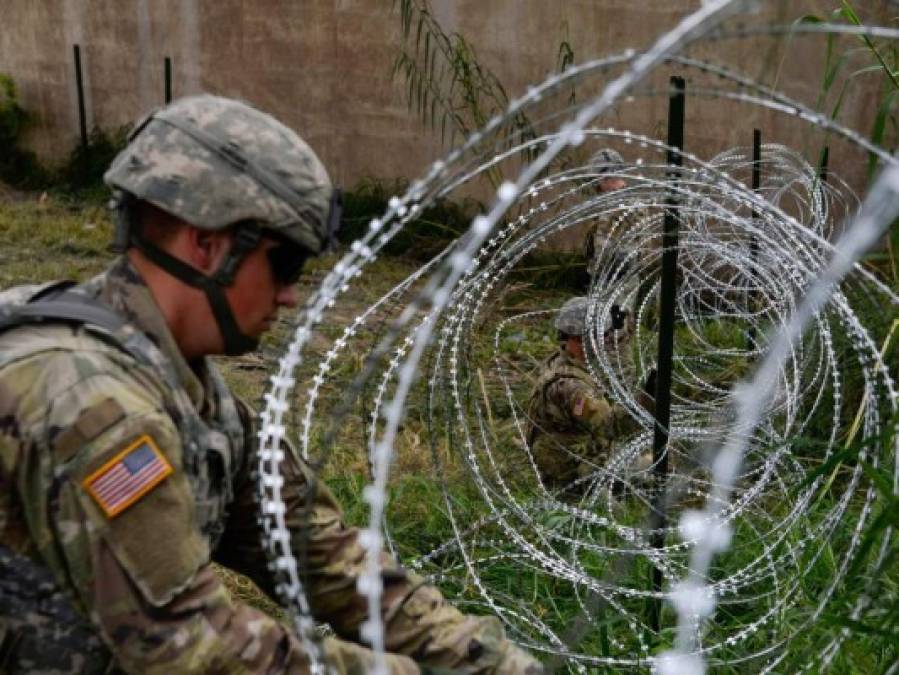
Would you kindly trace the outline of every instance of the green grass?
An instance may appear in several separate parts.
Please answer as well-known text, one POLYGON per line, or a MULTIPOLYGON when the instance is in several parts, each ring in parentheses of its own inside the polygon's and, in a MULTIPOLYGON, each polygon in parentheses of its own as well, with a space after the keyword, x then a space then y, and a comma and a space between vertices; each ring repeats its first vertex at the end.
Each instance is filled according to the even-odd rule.
POLYGON ((33 283, 54 279, 85 279, 100 271, 113 257, 107 250, 112 234, 112 224, 106 209, 99 206, 86 207, 52 197, 35 200, 30 198, 4 203, 0 209, 0 288, 25 283, 33 283))
MULTIPOLYGON (((791 651, 779 672, 795 672, 811 654, 818 653, 842 629, 851 635, 835 661, 834 672, 881 673, 897 660, 899 550, 894 539, 889 552, 893 562, 873 575, 869 566, 889 524, 899 525, 899 505, 890 492, 889 468, 867 467, 880 493, 862 540, 868 543, 819 620, 792 637, 791 651), (848 620, 860 589, 874 583, 873 608, 854 623, 848 620)), ((401 558, 412 561, 452 538, 445 490, 463 527, 484 515, 483 503, 466 465, 443 432, 442 421, 437 419, 432 442, 427 420, 427 379, 422 377, 409 399, 407 413, 398 437, 389 487, 388 521, 401 558)), ((106 247, 113 229, 106 209, 51 196, 40 200, 33 195, 0 196, 0 288, 61 278, 87 279, 113 259, 106 247)), ((342 423, 332 445, 319 455, 322 476, 343 504, 349 524, 367 525, 369 511, 359 495, 369 479, 363 409, 357 405, 342 423)), ((483 578, 495 592, 526 600, 532 611, 557 630, 566 631, 581 613, 569 586, 514 561, 498 561, 483 570, 483 578)), ((789 610, 776 616, 748 641, 756 649, 804 624, 834 575, 862 502, 855 497, 848 517, 821 556, 813 557, 807 545, 800 564, 807 565, 789 610)), ((513 279, 502 297, 476 329, 470 355, 475 372, 462 373, 469 383, 466 404, 485 406, 476 365, 490 363, 493 353, 493 324, 509 314, 556 306, 572 292, 565 288, 539 288, 523 279, 513 279)), ((349 321, 407 276, 418 263, 384 256, 372 264, 360 285, 353 287, 328 315, 309 347, 311 356, 321 356, 349 321)), ((554 349, 554 335, 545 320, 518 322, 500 339, 499 354, 519 401, 526 397, 540 360, 554 349)), ((511 412, 496 378, 484 372, 497 457, 514 493, 525 501, 533 492, 533 482, 518 470, 511 412)), ((257 354, 221 361, 226 376, 236 393, 257 405, 266 386, 266 377, 289 326, 285 324, 265 343, 262 358, 257 354)), ((807 516, 814 523, 841 497, 858 455, 857 448, 841 457, 840 462, 824 465, 815 439, 790 439, 812 467, 818 461, 824 477, 835 476, 807 516)), ((363 331, 322 390, 321 411, 338 402, 348 381, 362 368, 366 354, 381 336, 377 320, 372 331, 363 331)), ((617 611, 607 608, 584 635, 579 648, 600 655, 622 650, 610 641, 627 640, 625 647, 635 653, 639 646, 617 611)), ((728 636, 760 618, 771 604, 760 587, 758 601, 721 604, 711 637, 728 636)), ((596 577, 613 575, 616 583, 646 589, 651 570, 643 558, 619 572, 605 556, 583 555, 580 562, 596 577)), ((717 575, 760 555, 760 543, 744 523, 738 527, 734 548, 714 561, 717 575)), ((219 573, 236 596, 283 620, 283 612, 246 579, 225 569, 219 573)), ((720 348, 743 347, 743 326, 721 321, 702 324, 703 338, 720 348)), ((723 387, 746 372, 748 363, 723 360, 703 365, 703 377, 717 376, 723 387)), ((463 573, 441 581, 444 592, 464 602, 477 599, 477 589, 463 573)), ((310 263, 299 286, 309 294, 338 258, 334 255, 310 263)), ((754 505, 754 522, 779 519, 787 505, 773 498, 754 505)), ((704 351, 679 327, 677 344, 680 355, 702 357, 704 351)), ((571 528, 571 518, 563 513, 543 513, 540 523, 564 532, 571 528)), ((461 564, 460 554, 451 550, 423 570, 434 573, 461 564)), ((842 395, 848 402, 860 400, 859 383, 850 378, 842 395)), ((878 326, 877 307, 861 302, 864 322, 878 326)), ((301 367, 298 378, 303 391, 317 359, 311 358, 301 367)), ((715 672, 752 673, 755 663, 716 668, 715 672)), ((325 429, 318 423, 313 430, 313 450, 318 453, 325 429)), ((645 612, 645 600, 632 598, 624 606, 638 614, 645 612)), ((636 524, 646 516, 642 509, 616 516, 636 524)), ((597 542, 620 543, 607 531, 592 533, 597 542)), ((506 536, 497 526, 485 527, 484 538, 506 536)), ((844 421, 849 425, 857 407, 847 403, 844 421)), ((486 543, 471 550, 486 555, 496 552, 486 543)), ((849 349, 840 336, 834 336, 838 354, 849 349)), ((673 626, 669 607, 663 613, 665 625, 673 626)), ((670 628, 663 633, 663 645, 674 639, 670 628)), ((782 546, 799 544, 797 531, 782 546)), ((744 642, 723 658, 746 651, 744 642)), ((820 422, 829 421, 826 400, 820 422)), ((686 387, 682 396, 698 395, 686 387)))

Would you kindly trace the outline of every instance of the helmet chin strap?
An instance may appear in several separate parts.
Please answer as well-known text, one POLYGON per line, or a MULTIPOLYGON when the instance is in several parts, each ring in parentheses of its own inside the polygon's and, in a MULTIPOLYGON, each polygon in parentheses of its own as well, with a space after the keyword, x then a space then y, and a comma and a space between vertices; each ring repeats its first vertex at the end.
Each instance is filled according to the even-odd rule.
POLYGON ((228 355, 239 355, 254 350, 260 341, 241 332, 231 307, 223 290, 233 283, 234 275, 247 253, 257 246, 262 231, 255 225, 238 226, 233 246, 219 268, 213 275, 208 276, 171 255, 142 237, 136 228, 130 228, 128 241, 156 265, 183 282, 203 291, 211 309, 223 341, 224 353, 228 355))

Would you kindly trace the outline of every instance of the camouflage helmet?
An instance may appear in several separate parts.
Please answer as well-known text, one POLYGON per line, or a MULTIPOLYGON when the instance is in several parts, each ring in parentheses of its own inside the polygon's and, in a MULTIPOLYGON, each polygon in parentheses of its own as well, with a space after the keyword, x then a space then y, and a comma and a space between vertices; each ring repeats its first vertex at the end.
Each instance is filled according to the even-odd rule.
POLYGON ((589 162, 589 167, 594 171, 601 174, 623 168, 625 164, 624 160, 620 153, 613 149, 609 148, 603 148, 592 155, 589 162))
POLYGON ((295 133, 272 117, 240 101, 207 95, 200 95, 181 99, 145 118, 129 136, 129 144, 114 160, 103 179, 110 187, 145 201, 201 229, 218 230, 242 221, 254 221, 294 242, 314 254, 321 253, 332 236, 330 218, 332 186, 324 166, 310 147, 295 133))
POLYGON ((554 327, 566 335, 581 336, 585 333, 588 304, 588 298, 583 296, 577 296, 566 301, 556 316, 554 323, 554 327))

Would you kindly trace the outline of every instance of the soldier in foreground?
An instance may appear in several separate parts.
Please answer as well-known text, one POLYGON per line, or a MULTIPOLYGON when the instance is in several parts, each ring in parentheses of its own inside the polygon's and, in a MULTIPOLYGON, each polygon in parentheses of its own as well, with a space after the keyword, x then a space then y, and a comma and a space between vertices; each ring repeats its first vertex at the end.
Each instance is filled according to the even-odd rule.
MULTIPOLYGON (((588 302, 587 297, 576 297, 568 300, 558 312, 553 326, 558 330, 559 349, 544 362, 528 405, 529 428, 528 444, 542 478, 549 488, 558 489, 571 487, 572 483, 601 469, 607 462, 613 442, 636 428, 636 423, 623 407, 611 404, 599 392, 586 365, 583 337, 586 329, 588 302)), ((603 339, 610 343, 619 339, 616 334, 627 329, 616 330, 613 325, 603 339)), ((650 406, 647 395, 641 392, 639 399, 644 408, 650 406)))
MULTIPOLYGON (((181 100, 140 123, 104 178, 114 191, 118 214, 117 243, 124 253, 102 275, 76 287, 22 287, 0 296, 0 672, 306 673, 311 658, 286 626, 232 598, 210 566, 214 560, 247 575, 272 595, 274 590, 260 536, 252 471, 257 461, 253 413, 230 393, 208 355, 243 353, 253 348, 281 310, 298 302, 295 284, 305 259, 322 251, 334 229, 331 182, 317 156, 296 134, 269 116, 234 100, 204 96, 181 100)), ((344 526, 336 499, 290 451, 283 466, 288 523, 313 614, 331 625, 339 638, 323 642, 325 666, 338 673, 363 673, 373 664, 372 653, 356 642, 368 608, 356 585, 366 561, 355 530, 344 526)), ((506 640, 497 618, 462 615, 436 589, 384 556, 382 610, 391 673, 416 673, 426 667, 469 673, 539 673, 541 665, 506 640)))

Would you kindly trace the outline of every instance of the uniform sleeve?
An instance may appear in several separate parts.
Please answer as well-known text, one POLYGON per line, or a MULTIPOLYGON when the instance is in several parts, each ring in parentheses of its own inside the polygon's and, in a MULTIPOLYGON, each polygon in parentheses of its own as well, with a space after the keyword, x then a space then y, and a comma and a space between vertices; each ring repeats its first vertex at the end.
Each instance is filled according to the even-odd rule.
MULTIPOLYGON (((388 554, 382 554, 381 563, 383 588, 381 612, 385 627, 387 651, 408 655, 419 663, 432 667, 450 668, 472 673, 540 673, 540 664, 519 650, 506 639, 498 618, 467 616, 448 603, 439 591, 420 577, 404 570, 388 554)), ((288 520, 295 552, 306 574, 310 602, 315 616, 329 622, 341 636, 358 642, 360 624, 367 616, 367 599, 357 591, 357 581, 365 568, 365 552, 359 541, 359 530, 344 525, 339 505, 330 490, 314 477, 308 466, 295 459, 287 464, 285 480, 300 486, 288 506, 288 520), (311 500, 302 498, 304 494, 311 494, 311 500)))
MULTIPOLYGON (((540 672, 540 664, 506 640, 498 618, 465 616, 443 598, 441 593, 418 576, 405 571, 385 553, 381 558, 383 587, 382 616, 385 623, 387 651, 406 656, 425 666, 456 669, 462 672, 506 674, 540 672)), ((357 581, 365 568, 365 552, 359 542, 359 531, 344 524, 341 510, 334 495, 314 474, 313 470, 291 450, 281 466, 286 485, 293 486, 286 494, 287 520, 295 555, 304 574, 304 583, 313 613, 318 620, 328 622, 339 636, 356 643, 360 642, 359 627, 368 615, 367 598, 357 591, 357 581)), ((225 537, 228 543, 219 549, 229 551, 221 561, 250 576, 264 589, 272 588, 264 563, 256 517, 255 489, 251 481, 245 480, 241 485, 225 537)), ((339 661, 356 653, 344 643, 339 661)))
POLYGON ((547 397, 553 404, 566 413, 573 424, 588 430, 599 428, 606 424, 613 417, 613 409, 604 397, 599 396, 588 384, 572 377, 564 377, 556 380, 547 389, 547 397))
POLYGON ((72 591, 79 607, 93 621, 124 671, 145 674, 193 672, 263 673, 306 672, 309 666, 299 644, 278 622, 251 608, 234 602, 209 565, 209 551, 196 525, 192 492, 183 471, 180 438, 169 416, 161 410, 154 377, 137 369, 108 369, 104 358, 78 353, 20 363, 13 373, 4 373, 5 381, 29 381, 30 389, 17 392, 22 455, 17 472, 19 495, 28 508, 26 519, 36 545, 62 585, 72 591))
POLYGON ((586 383, 573 378, 562 378, 551 384, 546 394, 559 408, 565 411, 574 425, 582 428, 597 437, 613 439, 636 428, 636 423, 623 407, 611 404, 586 383))

